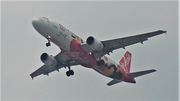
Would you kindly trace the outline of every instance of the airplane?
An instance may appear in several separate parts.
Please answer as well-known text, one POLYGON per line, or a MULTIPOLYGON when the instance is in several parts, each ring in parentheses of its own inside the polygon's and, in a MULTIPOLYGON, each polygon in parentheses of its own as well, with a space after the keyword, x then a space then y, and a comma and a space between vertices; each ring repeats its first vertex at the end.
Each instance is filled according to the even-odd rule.
POLYGON ((109 40, 101 41, 92 36, 90 36, 84 41, 79 37, 59 23, 52 21, 51 21, 46 17, 40 17, 32 19, 32 23, 33 27, 35 28, 37 32, 47 39, 46 47, 50 47, 51 43, 52 42, 59 47, 61 51, 55 56, 50 55, 46 53, 43 53, 40 57, 41 61, 45 64, 38 69, 32 73, 30 75, 32 79, 37 76, 42 75, 40 74, 49 75, 50 72, 57 71, 59 72, 59 69, 68 67, 68 72, 67 70, 66 74, 68 77, 74 75, 74 71, 71 68, 71 66, 81 65, 82 66, 93 69, 99 73, 107 77, 112 78, 112 79, 113 80, 106 84, 109 86, 122 82, 132 83, 136 83, 135 79, 134 78, 147 74, 157 71, 154 69, 147 70, 136 72, 131 73, 130 70, 132 54, 128 51, 126 52, 119 62, 120 63, 116 63, 106 56, 106 54, 110 54, 111 53, 116 49, 123 48, 124 50, 126 46, 129 46, 138 43, 142 43, 143 45, 143 42, 148 40, 148 38, 165 33, 166 33, 166 31, 160 30, 155 31, 127 37, 113 39, 109 40))

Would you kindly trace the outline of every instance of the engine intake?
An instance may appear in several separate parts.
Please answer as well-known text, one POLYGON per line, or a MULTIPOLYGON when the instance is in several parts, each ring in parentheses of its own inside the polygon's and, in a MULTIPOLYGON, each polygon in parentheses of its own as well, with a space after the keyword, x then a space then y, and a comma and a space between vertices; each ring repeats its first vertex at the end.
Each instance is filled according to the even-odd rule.
POLYGON ((40 58, 43 63, 48 66, 52 66, 53 67, 57 65, 57 60, 51 55, 46 54, 48 53, 43 53, 40 58))
POLYGON ((88 45, 92 45, 94 41, 94 39, 91 35, 90 37, 88 37, 86 42, 87 42, 88 45))
POLYGON ((86 42, 90 47, 93 51, 101 51, 103 49, 103 45, 102 42, 98 41, 98 40, 91 36, 87 38, 86 42))

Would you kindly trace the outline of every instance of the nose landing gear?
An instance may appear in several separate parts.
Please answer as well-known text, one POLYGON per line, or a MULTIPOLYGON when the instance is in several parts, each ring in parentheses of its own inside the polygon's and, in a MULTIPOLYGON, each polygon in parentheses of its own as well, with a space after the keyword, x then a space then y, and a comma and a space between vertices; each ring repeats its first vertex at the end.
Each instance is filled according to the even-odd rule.
POLYGON ((50 40, 51 38, 52 37, 48 35, 47 37, 48 43, 46 43, 46 45, 47 47, 51 45, 50 40))

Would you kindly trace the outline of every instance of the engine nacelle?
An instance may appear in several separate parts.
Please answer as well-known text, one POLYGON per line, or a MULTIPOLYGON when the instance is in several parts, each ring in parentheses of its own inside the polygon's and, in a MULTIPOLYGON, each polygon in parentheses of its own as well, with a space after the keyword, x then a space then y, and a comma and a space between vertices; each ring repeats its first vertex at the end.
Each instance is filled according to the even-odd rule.
POLYGON ((57 65, 57 60, 51 55, 46 54, 48 53, 43 53, 40 58, 43 63, 48 66, 52 66, 53 67, 57 65))
POLYGON ((93 51, 101 51, 103 49, 103 45, 102 42, 98 41, 98 40, 91 36, 87 38, 86 42, 90 47, 93 51))

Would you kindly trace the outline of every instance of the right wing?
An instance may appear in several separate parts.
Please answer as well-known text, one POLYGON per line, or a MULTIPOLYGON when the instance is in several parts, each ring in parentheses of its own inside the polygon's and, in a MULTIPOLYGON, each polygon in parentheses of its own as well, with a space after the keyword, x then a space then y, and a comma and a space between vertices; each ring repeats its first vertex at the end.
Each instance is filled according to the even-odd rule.
POLYGON ((94 51, 91 49, 90 48, 88 44, 83 44, 81 45, 82 49, 86 51, 87 52, 92 52, 94 53, 96 57, 101 57, 105 55, 106 54, 108 54, 114 50, 121 48, 124 48, 124 50, 126 46, 128 46, 138 43, 143 43, 143 42, 148 40, 148 38, 158 35, 165 33, 166 33, 166 31, 160 30, 152 32, 151 32, 138 35, 137 35, 126 37, 114 39, 109 40, 101 41, 104 47, 103 48, 101 51, 94 51))
POLYGON ((60 68, 65 67, 67 66, 67 62, 68 60, 68 64, 71 66, 78 65, 80 65, 74 61, 70 60, 66 55, 65 56, 62 52, 58 54, 55 56, 56 61, 57 59, 58 65, 59 66, 53 67, 52 67, 45 65, 42 66, 38 69, 32 73, 30 75, 32 79, 37 76, 41 75, 42 74, 47 75, 52 72, 57 70, 58 72, 60 68))
POLYGON ((132 45, 138 43, 143 43, 143 42, 148 40, 148 38, 158 35, 165 33, 166 33, 166 31, 160 30, 152 32, 151 32, 138 35, 131 36, 127 37, 114 39, 110 40, 102 41, 102 42, 104 46, 104 47, 101 53, 99 54, 102 56, 109 53, 110 52, 111 52, 116 49, 123 48, 125 49, 126 46, 132 45))

